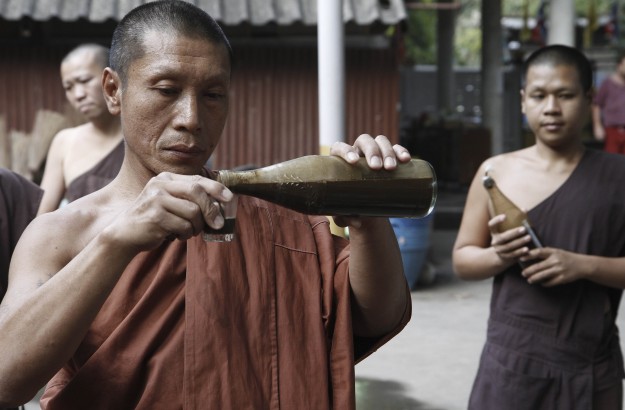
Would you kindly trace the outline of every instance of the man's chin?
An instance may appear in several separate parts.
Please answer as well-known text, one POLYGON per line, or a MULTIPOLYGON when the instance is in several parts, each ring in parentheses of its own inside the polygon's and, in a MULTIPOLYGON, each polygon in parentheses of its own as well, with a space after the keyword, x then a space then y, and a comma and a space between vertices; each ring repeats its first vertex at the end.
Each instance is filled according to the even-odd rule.
POLYGON ((169 172, 182 175, 195 175, 202 174, 203 164, 199 165, 193 164, 195 165, 187 164, 185 165, 176 165, 168 167, 164 167, 163 171, 169 172))

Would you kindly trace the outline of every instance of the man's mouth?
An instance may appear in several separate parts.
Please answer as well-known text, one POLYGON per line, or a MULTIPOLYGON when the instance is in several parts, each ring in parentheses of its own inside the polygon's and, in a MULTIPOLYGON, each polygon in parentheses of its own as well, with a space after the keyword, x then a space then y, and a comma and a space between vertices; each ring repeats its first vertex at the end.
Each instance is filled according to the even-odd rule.
POLYGON ((172 146, 171 146, 167 148, 167 150, 172 151, 179 152, 185 154, 190 154, 190 155, 202 153, 203 151, 204 150, 199 147, 194 145, 189 145, 180 144, 172 146))
POLYGON ((559 122, 552 122, 548 123, 544 123, 543 122, 542 127, 550 131, 553 131, 561 129, 564 125, 563 123, 559 122))

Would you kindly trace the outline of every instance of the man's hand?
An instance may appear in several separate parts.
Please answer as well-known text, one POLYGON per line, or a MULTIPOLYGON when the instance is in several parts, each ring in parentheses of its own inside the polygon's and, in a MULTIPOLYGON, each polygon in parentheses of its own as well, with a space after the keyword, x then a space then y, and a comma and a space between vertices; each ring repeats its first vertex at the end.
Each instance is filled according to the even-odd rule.
POLYGON ((489 220, 488 225, 491 235, 491 246, 495 251, 498 257, 503 261, 508 262, 512 260, 518 260, 528 254, 529 250, 528 244, 531 242, 531 237, 527 232, 525 227, 513 228, 500 233, 498 227, 506 218, 506 214, 500 214, 489 220))
POLYGON ((522 275, 527 279, 529 284, 539 284, 546 287, 550 287, 569 283, 580 279, 584 277, 585 267, 585 258, 581 255, 559 249, 545 247, 534 249, 528 252, 520 261, 526 261, 535 260, 536 262, 527 267, 522 271, 522 275))
POLYGON ((232 192, 220 183, 198 175, 191 176, 168 173, 162 173, 151 179, 129 209, 122 213, 107 229, 108 233, 134 249, 147 250, 155 248, 165 240, 174 238, 185 240, 201 233, 205 224, 217 229, 223 227, 224 219, 220 212, 219 202, 228 202, 233 198, 232 192))
POLYGON ((331 148, 330 154, 342 157, 347 162, 353 164, 357 162, 360 157, 364 156, 367 160, 368 165, 373 169, 383 169, 392 170, 396 168, 397 162, 404 163, 410 161, 411 157, 407 149, 398 144, 392 145, 386 136, 380 135, 374 138, 368 134, 361 134, 355 141, 353 146, 342 142, 335 142, 331 148))
MULTIPOLYGON (((361 134, 355 141, 353 146, 343 142, 337 142, 333 144, 329 154, 341 157, 350 164, 355 164, 361 157, 365 157, 370 168, 376 170, 382 169, 391 170, 395 169, 398 163, 405 163, 411 161, 411 156, 408 150, 399 144, 392 145, 386 136, 380 135, 374 138, 368 134, 361 134)), ((337 225, 342 227, 349 226, 356 228, 362 227, 362 220, 358 217, 350 217, 342 216, 333 218, 337 225)))

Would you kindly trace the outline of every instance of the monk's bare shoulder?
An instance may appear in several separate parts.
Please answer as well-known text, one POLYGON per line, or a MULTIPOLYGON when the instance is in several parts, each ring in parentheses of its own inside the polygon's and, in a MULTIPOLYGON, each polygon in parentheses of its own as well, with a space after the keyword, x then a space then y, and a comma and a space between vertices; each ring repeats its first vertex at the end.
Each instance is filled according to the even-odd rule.
POLYGON ((489 174, 496 174, 502 176, 513 173, 515 174, 522 169, 526 169, 529 164, 535 161, 535 155, 532 151, 532 147, 530 147, 519 150, 500 154, 487 159, 479 169, 483 172, 489 172, 489 174))
POLYGON ((109 223, 114 212, 111 208, 104 205, 108 203, 108 196, 100 192, 96 192, 60 208, 53 212, 43 214, 34 219, 25 231, 19 241, 17 251, 25 250, 33 254, 42 254, 53 259, 62 265, 67 264, 76 255, 109 223))
POLYGON ((42 214, 34 219, 21 236, 12 256, 9 272, 9 286, 3 304, 9 304, 17 298, 42 286, 75 258, 112 220, 119 211, 111 195, 101 190, 73 202, 53 212, 42 214))
POLYGON ((85 132, 89 131, 90 124, 86 123, 75 127, 65 128, 59 131, 54 137, 52 144, 67 149, 80 140, 81 136, 84 136, 85 132))
POLYGON ((97 220, 98 212, 90 207, 77 207, 70 204, 55 211, 43 214, 35 218, 23 234, 19 246, 27 246, 33 253, 37 253, 39 249, 47 244, 48 249, 53 248, 54 252, 61 260, 68 262, 94 237, 93 227, 97 220))
POLYGON ((85 132, 89 132, 94 126, 90 123, 85 123, 74 127, 66 128, 60 131, 57 135, 63 138, 68 139, 80 138, 85 132))

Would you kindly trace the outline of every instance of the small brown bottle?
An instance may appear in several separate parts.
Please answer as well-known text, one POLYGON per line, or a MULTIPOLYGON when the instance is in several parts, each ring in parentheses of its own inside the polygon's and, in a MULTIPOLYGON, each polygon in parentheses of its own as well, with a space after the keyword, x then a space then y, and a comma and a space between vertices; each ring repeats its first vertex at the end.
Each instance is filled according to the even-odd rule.
POLYGON ((524 226, 531 238, 533 247, 542 247, 540 241, 529 223, 527 214, 517 206, 507 197, 500 191, 494 179, 487 173, 482 179, 483 184, 489 195, 493 209, 495 215, 506 214, 505 220, 498 225, 498 231, 500 232, 519 227, 524 226))
POLYGON ((306 214, 327 215, 335 216, 346 215, 393 217, 424 217, 430 213, 435 203, 437 190, 435 172, 428 162, 416 159, 400 164, 392 171, 370 169, 363 157, 353 166, 337 156, 309 155, 266 167, 247 171, 220 171, 216 179, 235 193, 257 197, 306 214))

